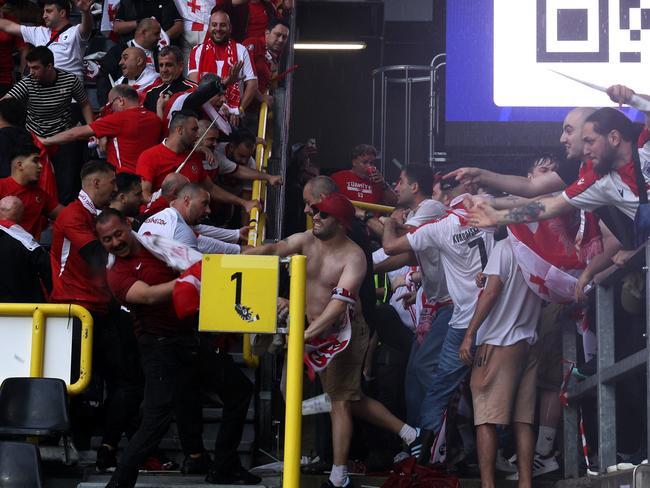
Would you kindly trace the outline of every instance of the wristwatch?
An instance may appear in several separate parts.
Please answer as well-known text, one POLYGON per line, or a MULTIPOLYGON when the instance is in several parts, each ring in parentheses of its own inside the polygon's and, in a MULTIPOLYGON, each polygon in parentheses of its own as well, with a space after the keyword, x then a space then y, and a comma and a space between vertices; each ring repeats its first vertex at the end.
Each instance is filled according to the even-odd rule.
POLYGON ((362 220, 363 223, 367 223, 373 216, 372 212, 371 212, 367 210, 363 212, 365 213, 364 214, 362 220))

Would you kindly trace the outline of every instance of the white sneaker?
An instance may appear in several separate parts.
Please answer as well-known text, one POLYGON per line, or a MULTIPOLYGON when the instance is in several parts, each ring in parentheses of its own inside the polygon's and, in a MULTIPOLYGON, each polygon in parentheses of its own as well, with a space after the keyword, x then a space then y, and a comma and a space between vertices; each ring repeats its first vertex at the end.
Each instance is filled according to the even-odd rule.
POLYGON ((501 449, 497 450, 496 463, 496 470, 500 472, 507 473, 517 473, 517 466, 509 460, 505 458, 501 449))
MULTIPOLYGON (((535 454, 533 462, 532 477, 534 478, 554 471, 559 470, 559 465, 554 455, 545 458, 536 453, 535 454)), ((518 480, 518 473, 509 476, 505 479, 512 480, 518 480)))

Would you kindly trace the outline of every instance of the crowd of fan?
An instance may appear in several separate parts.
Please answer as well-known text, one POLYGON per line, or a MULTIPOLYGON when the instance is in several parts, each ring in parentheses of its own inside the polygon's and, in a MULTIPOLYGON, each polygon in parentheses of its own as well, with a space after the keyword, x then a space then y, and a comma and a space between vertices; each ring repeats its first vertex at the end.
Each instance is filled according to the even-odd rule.
MULTIPOLYGON (((319 442, 318 455, 332 464, 328 486, 350 486, 347 461, 365 449, 352 443, 352 414, 390 430, 397 445, 374 431, 355 437, 392 461, 399 450, 424 465, 438 461, 446 437, 446 464, 477 455, 483 486, 493 486, 496 468, 510 472, 523 488, 531 485, 532 477, 559 469, 555 440, 561 413, 561 323, 579 322, 584 345, 579 374, 592 374, 595 355, 590 283, 613 264, 623 265, 638 244, 645 221, 637 216, 647 203, 640 189, 650 178, 650 137, 616 109, 573 109, 565 118, 561 140, 567 157, 540 156, 531 164, 527 176, 501 175, 477 168, 460 168, 447 175, 436 174, 426 165, 408 164, 393 187, 374 166, 378 155, 374 147, 362 144, 353 150, 350 169, 319 177, 312 144, 298 145, 287 183, 287 217, 302 209, 313 217, 314 231, 302 231, 303 216, 286 218, 287 240, 253 250, 247 247, 248 213, 260 204, 249 194, 251 180, 282 186, 283 178, 256 169, 254 128, 260 103, 271 104, 290 27, 270 2, 196 0, 185 6, 166 0, 150 6, 123 0, 113 20, 119 41, 104 55, 96 81, 97 107, 93 110, 83 82, 83 55, 95 28, 88 0, 75 2, 82 21, 72 26, 68 1, 54 0, 43 5, 44 27, 27 26, 28 4, 10 2, 0 23, 0 86, 0 265, 6 271, 0 286, 0 301, 74 303, 87 308, 94 317, 94 379, 105 386, 102 444, 97 453, 97 470, 117 468, 108 486, 133 486, 141 466, 171 467, 156 449, 174 415, 185 455, 183 473, 206 473, 211 483, 259 483, 260 479, 242 467, 237 451, 253 388, 214 335, 196 335, 196 316, 178 317, 172 297, 182 267, 177 262, 198 253, 302 253, 324 266, 308 271, 308 340, 336 322, 348 305, 352 340, 330 357, 320 379, 331 403, 331 451, 319 442), (200 391, 216 392, 225 407, 213 458, 203 450, 200 391), (533 262, 562 269, 573 287, 569 294, 556 283, 528 271, 533 262), (350 204, 349 200, 397 207, 389 217, 350 204), (330 304, 314 313, 309 301, 323 301, 322 287, 334 287, 330 304), (28 73, 14 84, 12 51, 20 52, 19 69, 28 73), (532 233, 532 259, 522 259, 519 245, 532 233), (124 432, 130 441, 117 462, 117 447, 124 432), (505 459, 514 450, 507 435, 512 425, 517 461, 505 459), (341 270, 325 263, 338 257, 341 270), (365 253, 365 264, 355 260, 357 251, 365 253)), ((641 342, 643 289, 632 273, 617 303, 630 326, 616 353, 631 353, 641 342)), ((90 394, 72 404, 78 448, 88 444, 89 427, 83 423, 90 394)), ((635 92, 618 84, 607 91, 614 102, 627 104, 635 92)), ((625 453, 644 459, 640 437, 625 435, 625 453)), ((628 399, 645 419, 633 393, 628 399)), ((318 430, 321 441, 330 438, 329 432, 318 430)))

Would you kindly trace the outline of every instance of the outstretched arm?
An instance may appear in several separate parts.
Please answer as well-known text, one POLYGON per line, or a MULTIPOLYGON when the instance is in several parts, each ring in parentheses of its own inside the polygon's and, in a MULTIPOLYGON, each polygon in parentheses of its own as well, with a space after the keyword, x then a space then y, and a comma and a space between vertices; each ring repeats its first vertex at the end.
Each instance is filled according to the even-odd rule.
POLYGON ((383 223, 384 227, 382 242, 382 246, 385 252, 390 256, 413 251, 406 235, 399 236, 397 228, 398 224, 397 221, 391 218, 381 218, 381 222, 383 223))
POLYGON ((302 250, 304 245, 311 236, 311 232, 307 232, 294 234, 276 243, 267 244, 245 250, 242 254, 259 255, 276 255, 282 257, 286 257, 290 255, 300 253, 302 250))
POLYGON ((464 183, 468 183, 474 186, 486 186, 493 189, 528 198, 531 198, 563 190, 566 186, 558 174, 554 172, 547 173, 536 178, 530 179, 520 176, 499 174, 485 169, 470 167, 464 167, 456 170, 445 175, 444 179, 453 178, 464 183))
POLYGON ((505 224, 522 223, 534 222, 555 217, 575 208, 566 201, 562 194, 552 197, 548 197, 533 201, 525 205, 507 210, 496 210, 490 206, 488 202, 480 202, 469 210, 469 224, 476 227, 488 227, 505 224))
MULTIPOLYGON (((646 100, 650 100, 650 96, 641 94, 636 94, 633 90, 626 86, 622 85, 614 85, 607 88, 607 93, 612 101, 619 103, 619 107, 623 104, 630 104, 634 95, 635 95, 646 100)), ((645 119, 646 127, 650 128, 650 111, 645 111, 645 119)))
POLYGON ((0 18, 0 31, 4 32, 11 35, 16 36, 22 37, 20 26, 20 24, 14 22, 7 19, 0 18))
POLYGON ((83 126, 78 126, 48 137, 38 139, 46 146, 64 144, 75 141, 88 139, 96 134, 88 124, 83 126))

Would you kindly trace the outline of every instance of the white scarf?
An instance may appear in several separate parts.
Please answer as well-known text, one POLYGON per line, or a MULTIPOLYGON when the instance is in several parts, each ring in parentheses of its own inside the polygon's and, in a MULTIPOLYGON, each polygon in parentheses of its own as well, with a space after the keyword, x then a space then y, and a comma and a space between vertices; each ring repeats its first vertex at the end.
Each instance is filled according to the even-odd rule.
POLYGON ((97 216, 101 213, 101 210, 96 208, 95 204, 90 197, 84 190, 80 190, 78 198, 86 210, 88 210, 92 215, 97 216))
POLYGON ((0 224, 0 230, 6 233, 21 243, 24 247, 30 251, 32 251, 41 245, 36 241, 32 235, 18 224, 14 224, 8 228, 0 224))

